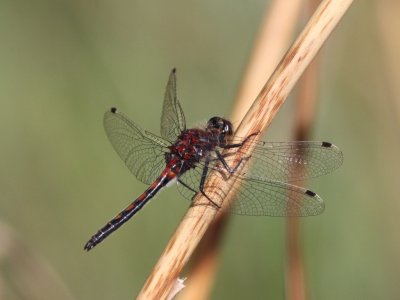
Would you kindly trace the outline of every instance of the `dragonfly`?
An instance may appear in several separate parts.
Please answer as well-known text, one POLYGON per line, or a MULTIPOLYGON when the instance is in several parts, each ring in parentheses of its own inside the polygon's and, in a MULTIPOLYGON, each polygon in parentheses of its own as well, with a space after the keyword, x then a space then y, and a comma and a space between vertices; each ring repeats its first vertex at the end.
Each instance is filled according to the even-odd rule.
POLYGON ((220 205, 205 192, 205 186, 211 172, 221 176, 225 179, 235 176, 239 184, 231 187, 235 195, 229 210, 233 213, 241 215, 266 216, 309 216, 321 214, 324 209, 324 202, 318 195, 310 190, 291 184, 294 182, 327 174, 339 167, 343 161, 343 155, 340 149, 331 143, 311 141, 273 142, 258 141, 256 133, 241 139, 233 138, 233 126, 231 122, 221 117, 211 117, 205 126, 187 129, 184 113, 176 93, 176 68, 170 74, 166 88, 162 111, 160 136, 143 129, 114 107, 107 111, 104 116, 104 128, 112 146, 136 178, 149 186, 142 194, 93 235, 83 248, 88 251, 92 249, 131 218, 163 188, 175 182, 181 194, 190 200, 198 193, 205 195, 211 205, 218 209, 220 205), (253 150, 251 154, 246 156, 246 149, 251 146, 253 150), (238 163, 235 153, 243 156, 238 163), (242 168, 243 164, 250 164, 251 168, 242 168))

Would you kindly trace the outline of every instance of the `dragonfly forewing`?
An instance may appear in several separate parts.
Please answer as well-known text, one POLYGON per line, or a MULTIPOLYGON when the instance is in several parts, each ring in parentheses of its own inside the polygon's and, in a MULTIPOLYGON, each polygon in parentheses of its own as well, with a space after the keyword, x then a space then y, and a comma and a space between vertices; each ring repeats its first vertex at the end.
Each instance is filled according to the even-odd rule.
POLYGON ((176 69, 173 69, 170 74, 165 93, 161 121, 161 136, 171 142, 174 142, 181 132, 186 129, 186 125, 185 118, 182 107, 178 100, 177 96, 176 87, 176 69))
POLYGON ((150 184, 155 180, 166 166, 165 157, 165 152, 170 151, 166 148, 169 143, 164 139, 142 129, 136 124, 116 109, 113 108, 104 114, 104 128, 111 143, 115 150, 124 162, 130 171, 143 183, 150 184))
MULTIPOLYGON (((273 142, 251 141, 247 144, 244 144, 240 149, 231 149, 235 155, 238 151, 244 154, 252 142, 256 144, 248 160, 249 167, 245 169, 244 173, 238 174, 244 176, 286 182, 298 181, 328 174, 338 168, 343 162, 343 155, 340 149, 336 146, 327 142, 301 141, 287 142, 273 142)), ((230 163, 234 155, 226 157, 226 161, 230 163)))

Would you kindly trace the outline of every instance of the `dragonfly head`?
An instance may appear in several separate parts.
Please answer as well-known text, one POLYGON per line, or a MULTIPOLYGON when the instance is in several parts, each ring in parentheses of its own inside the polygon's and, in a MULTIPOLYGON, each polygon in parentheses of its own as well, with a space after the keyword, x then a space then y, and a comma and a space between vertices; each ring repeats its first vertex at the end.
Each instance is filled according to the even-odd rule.
POLYGON ((207 125, 207 129, 210 131, 216 131, 220 134, 227 135, 229 136, 233 134, 233 126, 231 122, 227 120, 220 117, 213 117, 208 121, 207 125))

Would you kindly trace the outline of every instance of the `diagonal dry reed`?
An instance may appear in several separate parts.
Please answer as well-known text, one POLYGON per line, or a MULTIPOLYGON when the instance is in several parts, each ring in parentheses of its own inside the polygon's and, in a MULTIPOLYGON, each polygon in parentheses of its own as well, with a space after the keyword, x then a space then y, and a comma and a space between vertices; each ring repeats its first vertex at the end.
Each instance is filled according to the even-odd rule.
MULTIPOLYGON (((230 118, 233 124, 242 119, 263 86, 283 56, 293 38, 293 34, 305 0, 298 0, 286 1, 274 0, 268 6, 257 37, 255 41, 253 50, 247 65, 230 118), (281 17, 285 14, 285 18, 281 17)), ((221 238, 224 234, 226 225, 229 218, 229 214, 219 214, 210 226, 191 260, 191 268, 188 274, 187 286, 178 296, 178 300, 197 300, 208 299, 214 282, 218 263, 219 248, 221 243, 221 238)))

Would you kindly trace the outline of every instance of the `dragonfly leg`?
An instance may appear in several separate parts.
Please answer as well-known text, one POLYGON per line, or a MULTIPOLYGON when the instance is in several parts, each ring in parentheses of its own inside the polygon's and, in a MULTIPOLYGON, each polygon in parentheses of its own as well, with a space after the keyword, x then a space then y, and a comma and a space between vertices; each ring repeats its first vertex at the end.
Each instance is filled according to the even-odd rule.
MULTIPOLYGON (((248 160, 252 156, 250 155, 246 157, 242 157, 236 165, 232 168, 228 165, 225 159, 225 157, 229 156, 234 154, 235 153, 221 154, 217 149, 215 152, 217 155, 218 159, 223 165, 226 171, 231 175, 233 175, 244 160, 248 160)), ((245 145, 250 138, 259 134, 259 132, 248 135, 243 141, 239 143, 225 145, 220 147, 224 149, 240 148, 245 145)), ((225 180, 229 179, 230 176, 226 176, 221 171, 221 173, 225 180)))
MULTIPOLYGON (((199 190, 207 199, 211 204, 217 208, 220 208, 220 206, 213 201, 206 195, 204 191, 199 189, 199 190)), ((188 189, 195 193, 199 192, 198 191, 198 190, 196 190, 191 187, 184 182, 178 179, 178 182, 188 189)))
POLYGON ((185 187, 191 191, 195 193, 199 192, 188 185, 184 182, 179 179, 177 181, 185 187))
MULTIPOLYGON (((216 153, 219 160, 223 165, 226 170, 231 175, 233 175, 237 170, 239 166, 240 166, 242 162, 250 158, 251 156, 244 157, 240 158, 239 162, 232 168, 230 167, 224 158, 224 156, 217 150, 214 152, 216 153)), ((227 179, 230 177, 226 178, 227 179)))
POLYGON ((219 147, 226 149, 235 148, 239 148, 246 144, 246 143, 251 137, 256 136, 260 133, 258 131, 257 133, 253 133, 246 137, 242 142, 233 144, 229 144, 222 146, 219 147))
POLYGON ((221 206, 219 205, 208 196, 204 191, 204 187, 205 181, 208 171, 209 168, 208 168, 210 160, 210 159, 211 158, 207 157, 205 162, 199 186, 199 190, 216 208, 220 208, 221 206))

